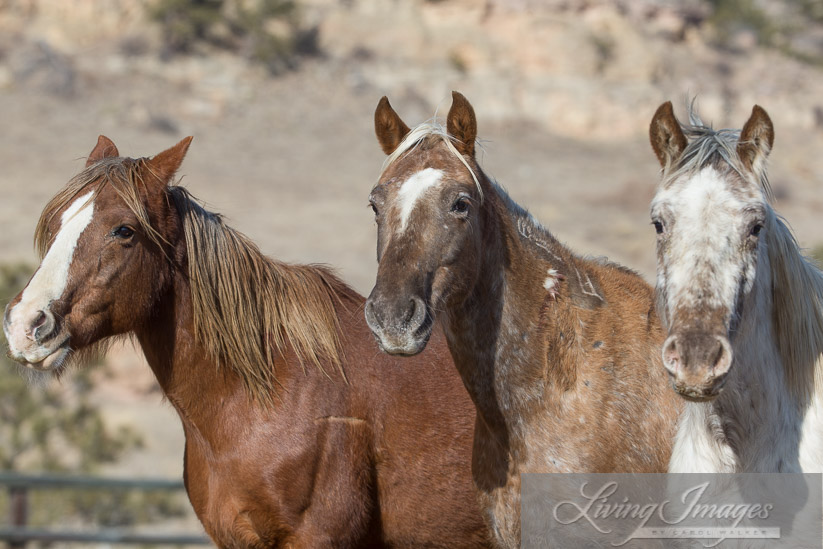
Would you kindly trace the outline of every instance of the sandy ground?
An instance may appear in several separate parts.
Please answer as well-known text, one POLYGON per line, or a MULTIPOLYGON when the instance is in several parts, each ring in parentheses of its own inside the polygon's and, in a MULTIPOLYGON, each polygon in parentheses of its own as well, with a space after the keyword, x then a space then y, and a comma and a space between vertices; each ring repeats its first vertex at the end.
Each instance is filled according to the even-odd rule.
MULTIPOLYGON (((368 294, 376 271, 373 218, 365 202, 384 158, 373 135, 372 114, 382 90, 340 84, 340 76, 319 63, 278 79, 253 82, 247 98, 227 106, 220 115, 197 117, 177 109, 188 91, 170 82, 123 78, 87 83, 80 95, 66 100, 11 85, 0 92, 0 262, 34 261, 31 242, 34 226, 45 202, 78 170, 101 132, 113 139, 124 156, 151 156, 189 134, 196 137, 181 171, 183 185, 256 241, 266 253, 285 261, 331 263, 359 292, 368 294), (171 116, 177 129, 164 130, 133 115, 140 110, 171 116)), ((604 255, 638 270, 650 281, 654 268, 654 237, 647 213, 659 169, 644 135, 620 142, 575 142, 544 133, 526 120, 488 126, 477 112, 483 146, 482 166, 560 238, 581 254, 604 255)), ((164 401, 140 355, 120 348, 109 358, 114 374, 94 395, 111 423, 133 423, 144 433, 148 447, 129 457, 111 472, 123 474, 178 477, 182 471, 183 438, 174 410, 164 401)), ((823 202, 819 181, 823 174, 822 135, 795 135, 778 127, 771 174, 780 199, 777 206, 794 227, 803 246, 813 246, 823 241, 818 222, 823 202)), ((429 117, 437 106, 392 97, 395 107, 410 125, 429 117)), ((650 119, 657 105, 647 105, 650 119)), ((445 97, 440 112, 449 108, 445 97)))

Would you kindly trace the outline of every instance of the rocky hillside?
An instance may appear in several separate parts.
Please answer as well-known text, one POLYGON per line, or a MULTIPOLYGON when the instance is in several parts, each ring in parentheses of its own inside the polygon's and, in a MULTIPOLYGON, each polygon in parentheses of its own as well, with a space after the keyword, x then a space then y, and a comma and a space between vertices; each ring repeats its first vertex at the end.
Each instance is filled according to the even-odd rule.
MULTIPOLYGON (((701 113, 718 124, 742 120, 756 101, 767 106, 780 126, 808 130, 823 124, 823 75, 818 67, 823 57, 823 27, 811 1, 759 2, 755 0, 483 0, 300 0, 296 16, 302 29, 311 29, 315 57, 298 61, 333 74, 340 85, 356 91, 376 89, 426 110, 446 98, 451 87, 463 90, 488 120, 528 119, 551 132, 580 139, 617 140, 644 132, 651 111, 664 98, 684 102, 688 96, 698 95, 701 113)), ((161 0, 8 0, 0 3, 0 86, 26 86, 68 96, 107 79, 138 75, 172 81, 188 92, 185 100, 168 108, 177 115, 222 116, 227 106, 244 102, 260 79, 270 78, 262 67, 242 60, 236 49, 213 46, 185 56, 164 56, 164 28, 148 16, 161 0)), ((132 117, 163 118, 163 113, 133 112, 132 117)), ((238 0, 224 4, 254 4, 238 0)))

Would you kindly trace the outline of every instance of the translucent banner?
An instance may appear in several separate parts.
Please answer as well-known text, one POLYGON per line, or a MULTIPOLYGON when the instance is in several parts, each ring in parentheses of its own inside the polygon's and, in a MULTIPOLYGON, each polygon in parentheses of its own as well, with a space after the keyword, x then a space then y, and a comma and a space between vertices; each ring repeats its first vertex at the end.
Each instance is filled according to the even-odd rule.
POLYGON ((639 548, 800 548, 823 549, 823 495, 822 474, 525 474, 522 478, 521 529, 523 548, 591 548, 612 547, 639 548))

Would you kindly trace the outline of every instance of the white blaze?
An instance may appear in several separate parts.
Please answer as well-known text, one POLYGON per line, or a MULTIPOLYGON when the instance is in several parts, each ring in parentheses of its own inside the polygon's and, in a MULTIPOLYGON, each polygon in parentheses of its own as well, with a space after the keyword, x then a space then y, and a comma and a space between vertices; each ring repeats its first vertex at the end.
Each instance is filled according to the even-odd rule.
POLYGON ((669 250, 665 260, 669 277, 667 292, 671 303, 696 304, 700 295, 706 305, 732 307, 737 291, 740 257, 738 253, 742 219, 739 213, 747 206, 731 192, 727 183, 712 166, 704 169, 684 184, 676 184, 660 192, 655 199, 656 203, 662 201, 677 206, 676 220, 669 236, 669 250))
POLYGON ((435 186, 441 182, 443 174, 441 170, 431 168, 427 168, 414 174, 403 183, 398 193, 398 197, 400 209, 400 232, 405 230, 410 216, 416 203, 426 190, 435 186))
POLYGON ((49 250, 36 273, 22 294, 20 302, 10 311, 9 316, 11 322, 9 342, 10 347, 15 351, 15 342, 25 341, 26 323, 35 316, 38 311, 47 309, 51 302, 61 297, 67 284, 69 268, 71 264, 74 251, 80 236, 92 219, 94 202, 92 198, 93 191, 76 200, 61 216, 61 226, 49 250))

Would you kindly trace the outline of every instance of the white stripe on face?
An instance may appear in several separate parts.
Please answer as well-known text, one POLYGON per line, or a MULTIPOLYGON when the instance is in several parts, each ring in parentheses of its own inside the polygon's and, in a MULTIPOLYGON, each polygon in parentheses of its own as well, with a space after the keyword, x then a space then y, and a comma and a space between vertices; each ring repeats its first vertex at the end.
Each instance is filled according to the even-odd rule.
POLYGON ((10 313, 14 331, 25 330, 27 326, 14 326, 15 322, 24 323, 38 311, 47 309, 51 302, 60 298, 65 290, 73 254, 80 236, 91 221, 94 207, 93 191, 76 200, 61 216, 61 226, 49 250, 36 273, 22 294, 21 300, 10 313))
MULTIPOLYGON (((727 181, 712 167, 704 169, 682 185, 676 184, 660 192, 654 202, 664 201, 670 205, 677 205, 676 218, 664 260, 669 279, 667 290, 670 305, 686 305, 692 307, 701 303, 713 308, 723 307, 733 310, 734 301, 738 292, 739 278, 745 257, 740 251, 743 219, 740 214, 748 204, 731 192, 727 181)), ((746 275, 749 282, 753 280, 753 265, 748 265, 746 275)), ((658 278, 658 284, 666 283, 658 278)))
POLYGON ((400 226, 399 231, 403 232, 406 228, 410 216, 417 202, 426 190, 435 186, 441 182, 443 174, 441 170, 431 168, 427 168, 414 174, 403 183, 398 193, 398 197, 400 208, 400 226))

